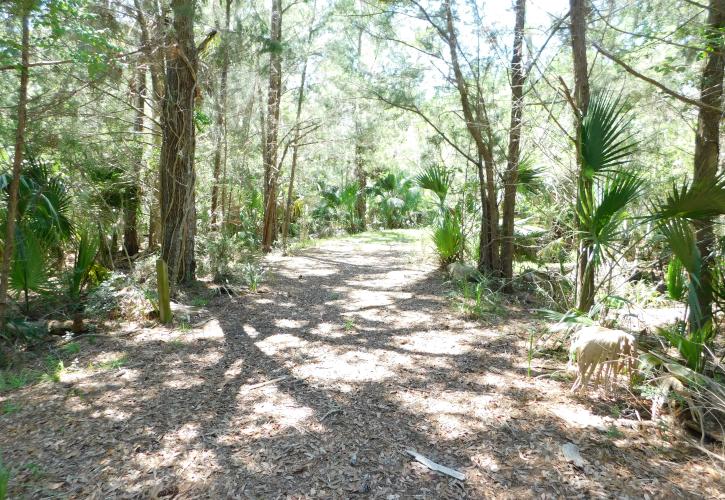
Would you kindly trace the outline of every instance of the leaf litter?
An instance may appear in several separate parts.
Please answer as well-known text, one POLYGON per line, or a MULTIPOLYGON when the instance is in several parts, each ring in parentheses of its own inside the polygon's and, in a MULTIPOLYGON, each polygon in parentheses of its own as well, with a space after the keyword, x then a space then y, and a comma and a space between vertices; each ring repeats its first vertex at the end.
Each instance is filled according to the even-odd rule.
MULTIPOLYGON (((0 416, 2 459, 11 472, 11 498, 350 498, 354 495, 384 498, 720 497, 725 490, 721 468, 670 431, 654 426, 621 425, 610 415, 612 407, 636 405, 623 389, 612 395, 571 396, 569 378, 528 376, 527 344, 531 331, 540 327, 530 313, 511 304, 506 316, 478 323, 458 315, 450 305, 450 288, 418 233, 399 231, 396 238, 329 240, 296 256, 269 256, 268 293, 216 297, 191 319, 192 329, 140 328, 132 335, 102 337, 93 344, 83 342, 72 368, 62 373, 60 384, 43 383, 0 395, 0 405, 9 400, 20 409, 0 416), (414 450, 428 461, 465 476, 465 482, 435 471, 413 459, 406 451, 414 450), (123 358, 122 367, 104 361, 123 358)), ((563 362, 548 360, 541 370, 564 369, 563 362)))

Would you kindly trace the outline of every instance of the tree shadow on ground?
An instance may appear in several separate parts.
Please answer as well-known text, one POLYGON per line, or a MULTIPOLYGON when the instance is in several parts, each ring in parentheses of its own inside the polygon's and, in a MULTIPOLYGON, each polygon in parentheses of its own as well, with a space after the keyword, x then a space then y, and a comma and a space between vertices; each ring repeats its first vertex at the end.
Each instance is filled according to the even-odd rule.
POLYGON ((213 299, 207 320, 186 334, 157 328, 128 341, 108 342, 130 361, 122 369, 102 371, 30 391, 26 408, 14 416, 4 454, 11 464, 41 463, 40 478, 17 469, 11 492, 17 495, 98 497, 256 498, 295 497, 346 498, 359 493, 384 498, 450 498, 639 495, 650 486, 662 494, 699 495, 701 490, 683 490, 666 479, 687 459, 664 458, 637 448, 623 456, 607 433, 573 428, 543 405, 557 383, 537 385, 526 379, 521 338, 501 328, 482 329, 447 312, 446 288, 438 272, 411 259, 403 245, 393 254, 371 244, 353 258, 344 244, 273 262, 274 280, 269 293, 213 299), (428 470, 405 455, 412 448, 435 461, 467 473, 464 482, 428 470), (591 470, 578 470, 560 458, 560 445, 575 441, 591 464, 591 470), (653 477, 659 478, 657 485, 640 482, 653 477))

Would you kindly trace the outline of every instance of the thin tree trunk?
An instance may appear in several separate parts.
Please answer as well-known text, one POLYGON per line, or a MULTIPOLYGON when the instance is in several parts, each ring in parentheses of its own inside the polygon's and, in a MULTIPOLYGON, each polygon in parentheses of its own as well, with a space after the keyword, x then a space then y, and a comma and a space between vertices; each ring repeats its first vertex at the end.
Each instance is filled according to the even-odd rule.
POLYGON ((162 122, 163 138, 160 163, 161 185, 162 256, 169 268, 169 279, 172 284, 193 281, 195 273, 194 251, 195 225, 195 172, 194 168, 195 132, 193 117, 196 88, 197 52, 194 42, 193 24, 194 20, 195 0, 172 0, 174 43, 168 58, 162 122))
POLYGON ((479 254, 477 267, 480 272, 489 272, 492 268, 491 262, 489 220, 487 196, 486 193, 486 182, 483 161, 479 156, 479 160, 476 166, 479 180, 479 193, 481 201, 481 218, 479 240, 479 254))
MULTIPOLYGON (((141 198, 140 177, 143 170, 144 154, 143 146, 139 144, 136 161, 134 163, 133 178, 126 194, 124 210, 124 248, 127 255, 132 256, 136 255, 139 251, 139 241, 137 224, 141 198)), ((144 129, 144 114, 146 87, 146 73, 144 68, 141 64, 137 70, 135 86, 134 84, 136 115, 133 130, 138 135, 142 134, 144 129)))
POLYGON ((444 5, 446 16, 446 40, 448 44, 452 66, 466 124, 467 129, 474 141, 479 159, 479 182, 485 182, 485 190, 481 186, 482 217, 488 219, 480 225, 487 228, 487 236, 481 236, 480 242, 481 246, 478 267, 483 272, 490 272, 495 275, 500 274, 500 269, 498 239, 498 210, 495 191, 494 178, 494 160, 492 152, 486 141, 490 139, 492 134, 481 102, 476 107, 476 117, 474 115, 466 82, 459 63, 457 38, 454 25, 451 4, 451 0, 445 0, 444 5), (485 181, 481 168, 485 168, 485 181), (484 129, 487 135, 484 140, 484 129))
POLYGON ((312 18, 310 21, 307 42, 307 46, 304 58, 300 81, 300 86, 298 96, 292 157, 284 218, 282 235, 283 241, 283 251, 285 255, 287 251, 287 242, 291 213, 292 201, 300 137, 300 124, 302 108, 304 99, 309 52, 311 46, 316 15, 316 2, 313 2, 313 8, 312 18))
MULTIPOLYGON (((357 220, 353 226, 353 232, 360 232, 366 230, 366 198, 367 178, 365 164, 365 147, 362 126, 359 114, 359 109, 358 100, 356 100, 354 113, 355 125, 355 175, 358 186, 358 191, 355 203, 355 214, 357 220)), ((361 60, 363 30, 361 27, 358 37, 356 68, 358 73, 361 60)))
MULTIPOLYGON (((164 50, 153 50, 151 43, 152 36, 149 32, 149 28, 143 8, 142 0, 133 0, 136 11, 137 22, 139 26, 143 53, 148 66, 148 70, 151 80, 153 111, 154 148, 161 149, 161 141, 162 133, 158 124, 162 113, 164 88, 163 76, 165 72, 165 65, 164 50)), ((157 170, 148 175, 147 185, 154 186, 151 190, 151 202, 149 208, 148 235, 148 248, 154 248, 157 243, 157 238, 161 231, 160 212, 160 176, 157 170)), ((165 35, 162 24, 163 16, 156 4, 154 8, 156 19, 156 29, 153 38, 161 38, 165 35)))
POLYGON ((226 0, 225 7, 225 28, 224 35, 222 39, 222 64, 220 80, 220 87, 217 101, 216 120, 216 146, 213 164, 213 182, 211 196, 211 222, 212 230, 216 229, 217 217, 217 213, 219 202, 219 180, 222 170, 226 168, 226 158, 224 152, 226 125, 227 83, 229 64, 228 42, 230 19, 231 0, 226 0))
MULTIPOLYGON (((706 61, 702 74, 700 88, 700 101, 708 106, 699 107, 694 159, 694 183, 713 184, 717 174, 719 158, 719 129, 723 92, 723 78, 725 71, 725 41, 723 35, 725 28, 725 0, 710 0, 705 39, 707 44, 706 61)), ((712 321, 712 275, 711 271, 712 253, 714 249, 715 238, 712 219, 696 224, 696 235, 697 245, 703 260, 699 286, 696 290, 699 309, 699 315, 691 311, 690 316, 691 322, 690 327, 696 329, 707 326, 712 321)))
MULTIPOLYGON (((583 169, 581 150, 581 126, 582 120, 587 113, 590 97, 586 48, 586 34, 587 0, 570 0, 571 31, 571 38, 575 84, 575 102, 578 109, 575 110, 577 163, 578 169, 578 199, 585 197, 591 198, 593 187, 592 180, 585 175, 583 169)), ((585 241, 580 241, 577 268, 578 298, 577 307, 582 312, 588 312, 593 305, 595 292, 595 268, 591 260, 593 249, 585 241)))
POLYGON ((517 0, 515 7, 516 16, 514 34, 513 54, 511 64, 511 116, 510 121, 507 166, 505 178, 503 205, 503 227, 501 241, 501 264, 504 281, 504 291, 512 291, 513 267, 514 221, 520 156, 523 103, 523 88, 526 78, 522 60, 523 54, 523 37, 525 22, 525 14, 526 0, 517 0))
POLYGON ((277 184, 279 169, 277 162, 278 152, 278 143, 279 115, 281 95, 281 53, 282 13, 281 0, 272 0, 272 7, 270 27, 270 41, 271 45, 270 58, 270 68, 268 94, 268 107, 267 118, 265 167, 265 191, 266 195, 262 239, 262 250, 266 253, 270 252, 275 239, 277 216, 277 184))
POLYGON ((26 7, 22 13, 22 35, 20 75, 16 136, 12 172, 12 177, 9 189, 5 242, 2 259, 2 266, 0 270, 0 326, 4 326, 6 320, 7 306, 7 294, 9 283, 10 266, 14 251, 14 242, 20 179, 25 143, 25 131, 26 125, 29 70, 30 22, 30 9, 26 7))

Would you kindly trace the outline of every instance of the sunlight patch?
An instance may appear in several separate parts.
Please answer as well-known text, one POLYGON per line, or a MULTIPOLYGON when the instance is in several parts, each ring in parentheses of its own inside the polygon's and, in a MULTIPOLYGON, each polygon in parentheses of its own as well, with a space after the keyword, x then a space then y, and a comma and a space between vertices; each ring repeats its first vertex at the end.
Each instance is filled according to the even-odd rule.
POLYGON ((244 362, 244 359, 240 358, 233 362, 231 366, 225 371, 224 376, 226 381, 230 380, 241 375, 244 362))
POLYGON ((193 334, 194 338, 218 338, 220 339, 224 337, 224 332, 222 328, 217 319, 213 319, 205 323, 201 331, 195 329, 193 334))
POLYGON ((199 386, 204 384, 204 380, 198 377, 191 376, 187 373, 181 373, 177 375, 171 374, 172 375, 170 379, 163 382, 162 385, 165 387, 172 389, 188 389, 199 386))
POLYGON ((305 347, 308 343, 293 335, 289 334, 275 334, 257 343, 258 348, 268 355, 274 355, 286 350, 305 347))
POLYGON ((244 324, 242 328, 244 332, 248 337, 252 338, 256 338, 259 334, 258 330, 255 327, 248 324, 244 324))
POLYGON ((342 381, 353 382, 378 381, 392 377, 396 374, 392 369, 402 366, 409 366, 413 363, 409 356, 382 350, 368 351, 347 351, 343 354, 325 353, 316 353, 321 359, 316 363, 299 366, 294 370, 295 374, 303 378, 327 381, 342 381))
POLYGON ((397 393, 396 397, 408 411, 415 413, 423 413, 428 415, 427 419, 434 425, 438 433, 446 439, 455 439, 474 431, 479 431, 486 428, 491 415, 490 405, 495 398, 493 395, 481 394, 465 391, 448 391, 431 396, 427 391, 405 391, 397 393))
POLYGON ((280 328, 293 329, 299 329, 308 324, 310 322, 306 320, 280 319, 276 319, 274 322, 275 326, 280 328))
POLYGON ((571 405, 559 404, 548 409, 551 413, 561 419, 567 426, 571 427, 580 428, 593 427, 599 430, 606 430, 607 426, 602 418, 593 414, 584 408, 571 405))
POLYGON ((466 336, 458 335, 445 331, 428 331, 426 332, 416 332, 410 335, 400 336, 394 337, 400 347, 406 350, 415 352, 445 355, 461 355, 471 350, 471 347, 465 343, 466 336))

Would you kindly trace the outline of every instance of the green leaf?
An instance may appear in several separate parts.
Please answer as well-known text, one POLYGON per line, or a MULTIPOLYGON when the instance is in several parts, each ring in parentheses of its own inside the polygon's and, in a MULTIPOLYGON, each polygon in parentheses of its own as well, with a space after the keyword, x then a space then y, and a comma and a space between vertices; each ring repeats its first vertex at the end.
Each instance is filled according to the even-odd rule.
POLYGON ((433 165, 428 167, 416 177, 417 184, 422 188, 432 191, 439 199, 442 208, 446 198, 452 184, 452 176, 443 165, 433 165))
POLYGON ((721 174, 712 181, 706 182, 691 183, 687 181, 683 182, 681 186, 674 185, 672 190, 655 210, 650 219, 659 220, 678 217, 694 221, 725 215, 725 174, 721 174))
POLYGON ((16 233, 16 239, 14 247, 14 258, 12 263, 9 284, 11 289, 17 292, 40 291, 42 290, 47 281, 46 264, 44 252, 39 240, 31 232, 18 227, 16 233))
POLYGON ((581 136, 581 153, 584 176, 591 179, 600 174, 614 171, 616 167, 628 163, 636 145, 628 131, 631 120, 627 117, 623 106, 618 98, 614 98, 611 94, 607 93, 593 96, 586 115, 583 119, 580 132, 581 136))
POLYGON ((684 297, 685 288, 684 267, 682 263, 677 256, 674 256, 668 264, 666 275, 666 284, 668 295, 672 300, 681 301, 684 297))

